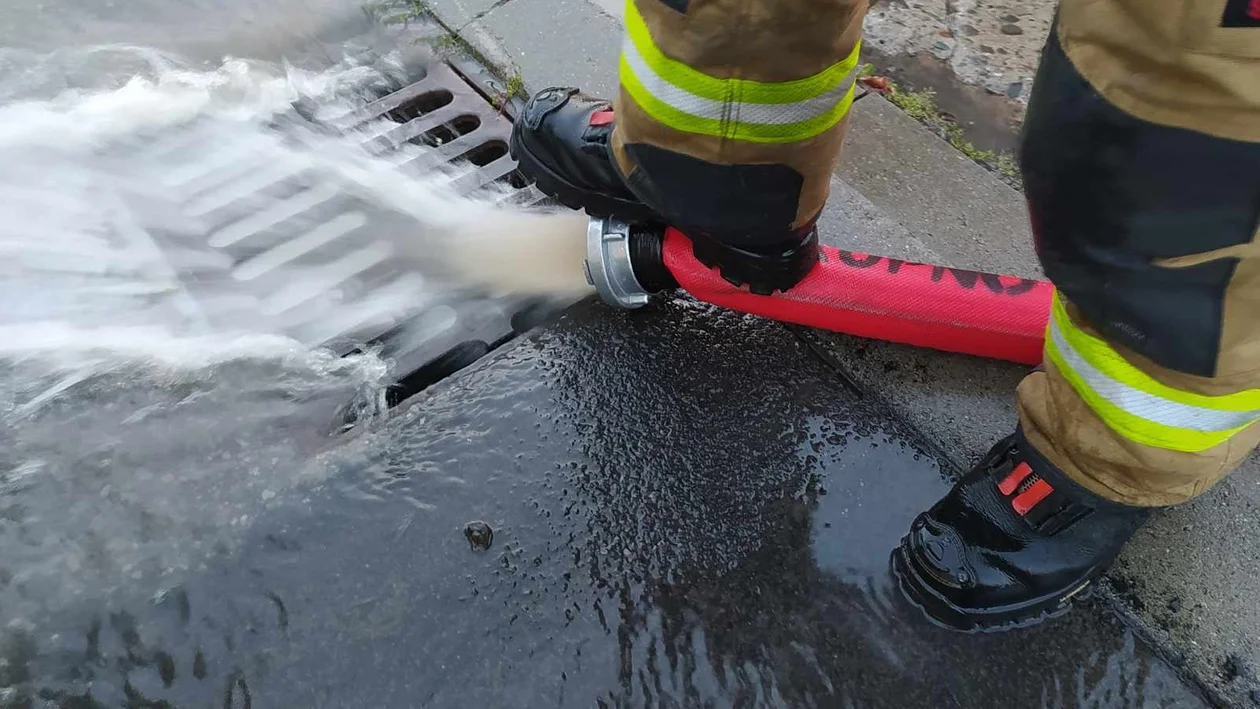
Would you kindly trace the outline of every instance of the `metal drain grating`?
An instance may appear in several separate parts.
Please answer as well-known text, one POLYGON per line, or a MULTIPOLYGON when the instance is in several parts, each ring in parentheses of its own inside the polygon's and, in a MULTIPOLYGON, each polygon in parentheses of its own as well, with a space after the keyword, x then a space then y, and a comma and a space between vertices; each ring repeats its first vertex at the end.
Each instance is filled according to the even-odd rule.
POLYGON ((334 129, 345 131, 355 130, 369 122, 385 118, 399 125, 372 140, 372 148, 378 152, 389 152, 406 143, 422 144, 431 150, 405 167, 422 171, 439 162, 467 162, 479 168, 459 184, 459 190, 468 194, 493 182, 506 182, 519 191, 512 200, 531 205, 546 197, 516 172, 517 165, 508 153, 507 143, 512 127, 511 120, 447 64, 436 62, 427 67, 425 76, 414 83, 343 116, 327 121, 334 129))
MULTIPOLYGON (((149 199, 144 215, 166 214, 170 217, 137 226, 126 240, 155 244, 168 264, 175 263, 182 276, 183 310, 192 314, 200 308, 226 318, 234 312, 262 313, 279 329, 308 344, 330 346, 345 352, 365 342, 380 348, 402 378, 394 403, 473 361, 543 318, 547 305, 535 301, 443 296, 424 275, 404 270, 392 260, 390 243, 381 235, 405 233, 416 225, 406 216, 365 203, 350 190, 340 190, 313 179, 298 165, 270 164, 257 139, 241 139, 228 124, 208 123, 158 139, 126 156, 125 165, 136 185, 160 184, 162 189, 132 189, 129 199, 149 199), (384 298, 395 302, 409 298, 424 306, 405 316, 381 318, 374 304, 384 298)), ((397 152, 402 145, 417 144, 428 148, 398 164, 399 171, 424 171, 440 163, 467 162, 476 167, 454 182, 458 191, 471 195, 494 183, 509 186, 505 199, 528 206, 546 198, 518 174, 506 147, 512 122, 445 62, 430 61, 421 79, 338 117, 320 116, 320 125, 338 132, 364 136, 364 146, 376 153, 397 152)), ((319 111, 299 110, 276 120, 279 134, 287 121, 304 122, 319 111)))

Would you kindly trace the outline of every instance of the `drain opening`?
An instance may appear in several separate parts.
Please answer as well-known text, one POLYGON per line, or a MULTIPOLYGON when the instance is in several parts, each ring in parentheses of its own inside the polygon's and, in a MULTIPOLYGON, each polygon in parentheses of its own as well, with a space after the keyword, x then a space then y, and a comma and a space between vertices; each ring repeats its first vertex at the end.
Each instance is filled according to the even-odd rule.
MULTIPOLYGON (((488 343, 481 340, 466 340, 448 349, 440 355, 401 377, 388 387, 385 394, 385 407, 392 409, 475 363, 501 346, 534 329, 555 322, 563 313, 563 309, 545 299, 535 298, 522 303, 509 319, 509 329, 496 340, 488 343)), ((340 414, 340 429, 347 432, 358 423, 357 411, 346 407, 340 414)), ((362 354, 366 351, 361 346, 351 346, 343 355, 362 354)))
POLYGON ((423 93, 405 102, 386 114, 389 119, 398 123, 405 123, 442 108, 452 103, 454 99, 453 93, 445 88, 423 93))
POLYGON ((465 341, 399 379, 394 385, 390 386, 386 393, 386 403, 389 408, 397 407, 401 403, 437 383, 474 363, 489 353, 492 349, 491 345, 481 341, 465 341))
POLYGON ((516 189, 523 189, 527 187, 531 184, 530 180, 517 170, 514 169, 503 178, 500 179, 506 182, 516 189))
POLYGON ((478 129, 481 125, 481 119, 474 115, 461 115, 451 121, 423 133, 416 140, 430 146, 443 145, 478 129))
MULTIPOLYGON (((488 354, 503 342, 488 343, 478 340, 463 341, 396 380, 385 391, 385 405, 387 409, 393 409, 432 386, 473 364, 488 354)), ((336 429, 342 433, 350 431, 361 422, 360 416, 362 412, 349 404, 341 408, 335 420, 339 421, 336 429)), ((360 347, 353 347, 342 356, 361 354, 365 351, 360 347)))
POLYGON ((500 140, 491 140, 467 151, 455 158, 453 162, 459 162, 466 161, 478 167, 484 167, 508 154, 508 148, 506 143, 500 140))
POLYGON ((549 324, 559 318, 563 311, 554 304, 541 299, 536 299, 524 304, 510 319, 510 324, 514 335, 521 335, 538 327, 549 324))

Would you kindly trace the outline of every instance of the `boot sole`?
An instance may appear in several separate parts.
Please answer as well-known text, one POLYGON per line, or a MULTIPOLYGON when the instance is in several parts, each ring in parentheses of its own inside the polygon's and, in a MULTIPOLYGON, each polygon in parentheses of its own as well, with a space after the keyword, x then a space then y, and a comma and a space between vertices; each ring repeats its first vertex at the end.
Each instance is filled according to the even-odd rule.
POLYGON ((509 140, 509 154, 518 164, 520 170, 528 177, 532 178, 540 191, 572 209, 584 211, 591 217, 614 217, 631 222, 658 222, 659 218, 653 211, 641 203, 581 188, 556 173, 526 148, 517 133, 513 132, 509 140))
POLYGON ((892 555, 892 570, 904 594, 933 624, 953 630, 972 633, 998 632, 1034 626, 1067 613, 1076 599, 1087 596, 1104 569, 1096 568, 1069 589, 1015 604, 982 608, 964 608, 953 603, 935 591, 916 567, 910 556, 907 539, 903 538, 901 543, 892 555))

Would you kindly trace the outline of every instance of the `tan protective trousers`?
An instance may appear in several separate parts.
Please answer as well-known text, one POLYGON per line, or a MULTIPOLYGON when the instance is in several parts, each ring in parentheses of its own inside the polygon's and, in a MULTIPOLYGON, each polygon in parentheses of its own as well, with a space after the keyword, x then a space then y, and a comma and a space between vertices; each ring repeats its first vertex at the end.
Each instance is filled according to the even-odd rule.
MULTIPOLYGON (((1031 443, 1074 480, 1107 499, 1140 506, 1174 505, 1201 493, 1230 472, 1260 441, 1260 164, 1260 0, 1063 0, 1031 94, 1020 158, 1038 256, 1057 293, 1047 337, 1045 368, 1026 377, 1017 390, 1020 425, 1031 443)), ((841 153, 867 0, 628 0, 613 148, 618 164, 642 197, 677 227, 704 229, 741 246, 767 240, 814 219, 827 197, 830 175, 841 153)))

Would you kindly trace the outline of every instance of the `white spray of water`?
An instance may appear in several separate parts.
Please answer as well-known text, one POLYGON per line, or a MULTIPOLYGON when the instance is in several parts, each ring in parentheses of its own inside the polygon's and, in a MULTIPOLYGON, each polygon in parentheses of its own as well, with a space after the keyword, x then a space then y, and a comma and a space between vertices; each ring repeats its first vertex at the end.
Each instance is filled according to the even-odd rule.
MULTIPOLYGON (((390 207, 411 215, 426 227, 427 237, 397 240, 397 254, 419 267, 431 262, 450 279, 462 285, 483 288, 502 294, 550 295, 563 298, 578 298, 592 291, 583 274, 587 220, 583 214, 567 211, 531 211, 502 207, 498 201, 469 201, 453 189, 459 174, 435 172, 429 179, 399 180, 391 162, 358 157, 351 148, 341 152, 330 146, 318 151, 323 166, 360 187, 390 207)), ((411 151, 403 151, 405 161, 411 151)))
MULTIPOLYGON (((142 73, 44 97, 27 72, 0 86, 0 237, 0 500, 20 503, 21 514, 0 528, 0 555, 14 583, 0 587, 0 621, 57 616, 57 609, 107 590, 155 583, 199 561, 312 474, 307 462, 329 443, 328 432, 349 402, 364 416, 382 411, 385 388, 396 372, 373 352, 342 357, 323 345, 345 323, 388 325, 477 299, 509 294, 542 293, 564 301, 587 293, 580 265, 585 222, 581 215, 506 207, 502 190, 471 199, 456 188, 470 167, 436 166, 421 175, 403 168, 425 150, 416 145, 376 158, 363 149, 364 135, 336 137, 302 125, 268 126, 297 99, 313 100, 329 116, 352 108, 356 86, 373 79, 373 67, 345 67, 320 73, 231 59, 212 70, 194 70, 151 49, 114 47, 86 51, 134 58, 142 73), (359 247, 326 263, 276 266, 276 244, 233 244, 236 235, 209 217, 225 193, 272 175, 298 175, 307 195, 335 195, 348 206, 340 216, 296 224, 291 231, 306 246, 353 222, 374 225, 359 247), (400 277, 369 293, 323 286, 355 258, 390 262, 400 277)), ((239 202, 255 222, 264 222, 293 195, 260 189, 239 202)))
MULTIPOLYGON (((468 167, 434 165, 424 175, 399 169, 425 149, 409 145, 383 158, 362 150, 362 136, 334 137, 299 128, 285 135, 264 125, 300 98, 321 100, 326 114, 350 109, 339 97, 364 78, 362 70, 313 73, 231 59, 212 72, 186 69, 143 50, 151 71, 106 91, 67 91, 50 100, 17 101, 0 107, 0 277, 0 357, 71 359, 78 354, 111 352, 123 361, 143 360, 200 370, 216 352, 268 356, 323 344, 300 333, 326 333, 318 328, 291 328, 253 300, 234 295, 230 279, 209 297, 192 298, 184 285, 228 264, 204 242, 213 242, 195 203, 181 193, 181 163, 163 163, 152 143, 193 141, 194 150, 213 149, 229 164, 235 155, 275 169, 278 174, 300 174, 316 188, 351 196, 389 217, 374 235, 375 244, 404 269, 427 274, 427 290, 474 287, 498 294, 540 294, 572 299, 588 292, 581 267, 585 221, 573 213, 525 211, 499 205, 493 190, 474 200, 455 189, 468 167), (148 239, 156 230, 167 233, 165 244, 148 239)), ((430 294, 413 289, 382 292, 355 304, 357 320, 394 321, 423 309, 430 294)), ((336 321, 348 305, 305 302, 300 299, 305 320, 336 321)), ((268 302, 293 300, 306 275, 299 266, 287 266, 286 277, 297 282, 268 302)), ((267 213, 268 205, 255 196, 254 213, 267 213)))

